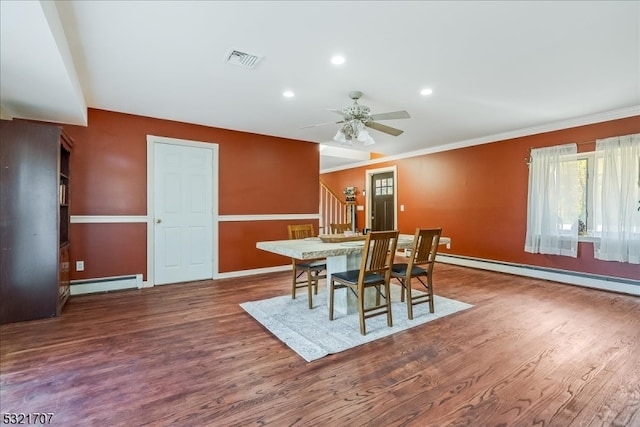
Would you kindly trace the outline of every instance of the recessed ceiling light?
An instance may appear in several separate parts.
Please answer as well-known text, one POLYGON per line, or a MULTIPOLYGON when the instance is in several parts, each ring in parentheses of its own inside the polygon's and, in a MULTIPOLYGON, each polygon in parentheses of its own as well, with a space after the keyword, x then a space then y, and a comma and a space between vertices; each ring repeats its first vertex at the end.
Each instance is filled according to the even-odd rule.
POLYGON ((433 90, 429 88, 426 88, 421 90, 420 94, 424 96, 431 95, 433 92, 433 90))
POLYGON ((335 65, 340 65, 344 63, 345 62, 345 58, 342 56, 338 55, 333 57, 332 56, 331 63, 335 65))
POLYGON ((290 98, 295 96, 294 92, 289 90, 283 92, 283 96, 286 97, 290 98))

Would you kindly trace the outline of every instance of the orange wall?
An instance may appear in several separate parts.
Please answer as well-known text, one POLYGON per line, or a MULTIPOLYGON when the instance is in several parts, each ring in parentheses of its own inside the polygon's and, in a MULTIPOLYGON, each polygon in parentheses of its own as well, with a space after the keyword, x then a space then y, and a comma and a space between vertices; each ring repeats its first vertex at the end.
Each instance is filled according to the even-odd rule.
POLYGON ((290 258, 255 249, 256 241, 282 240, 288 238, 287 225, 292 224, 312 223, 317 234, 318 220, 272 220, 274 221, 234 222, 221 224, 220 231, 220 240, 227 242, 232 241, 236 243, 228 246, 220 253, 219 260, 220 264, 225 266, 225 271, 239 271, 251 268, 261 268, 277 266, 281 266, 291 262, 290 258), (259 240, 254 236, 260 236, 259 240))
MULTIPOLYGON (((87 127, 64 125, 65 130, 74 140, 74 149, 71 162, 71 180, 70 185, 71 215, 123 215, 146 216, 147 167, 147 135, 151 135, 215 143, 219 145, 219 215, 317 214, 319 201, 318 197, 319 153, 317 144, 119 113, 89 109, 89 123, 87 127)), ((72 280, 143 273, 146 281, 146 223, 122 224, 72 224, 70 230, 72 266, 76 260, 85 260, 85 272, 72 272, 72 280)), ((289 261, 255 249, 255 241, 287 238, 286 222, 272 221, 242 222, 221 222, 218 230, 220 246, 219 269, 220 273, 283 264, 289 261)))
MULTIPOLYGON (((443 235, 453 238, 451 248, 442 252, 485 259, 636 279, 640 278, 640 270, 637 265, 596 260, 593 256, 593 244, 580 242, 578 258, 527 253, 523 250, 526 230, 528 171, 525 161, 530 149, 573 142, 592 142, 597 139, 640 132, 640 116, 502 141, 323 174, 322 178, 329 187, 338 192, 346 186, 358 186, 357 204, 364 205, 364 198, 359 191, 365 187, 365 170, 397 165, 398 204, 405 206, 405 212, 398 212, 398 228, 403 233, 413 233, 416 227, 443 226, 443 235)), ((364 212, 359 211, 357 221, 360 229, 365 225, 364 212)), ((592 151, 595 143, 579 145, 579 151, 592 151)))

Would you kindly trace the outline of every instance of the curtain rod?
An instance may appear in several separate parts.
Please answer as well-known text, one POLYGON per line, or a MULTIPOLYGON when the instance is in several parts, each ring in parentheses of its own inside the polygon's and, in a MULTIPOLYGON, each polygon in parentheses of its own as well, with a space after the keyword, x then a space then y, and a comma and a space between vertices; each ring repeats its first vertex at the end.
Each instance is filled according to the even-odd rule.
MULTIPOLYGON (((529 156, 525 157, 525 164, 528 166, 530 166, 532 160, 531 157, 531 150, 535 149, 533 148, 535 147, 530 147, 529 152, 529 156)), ((598 141, 596 140, 588 140, 590 141, 586 141, 574 143, 575 144, 578 146, 583 145, 590 144, 594 144, 598 141)))

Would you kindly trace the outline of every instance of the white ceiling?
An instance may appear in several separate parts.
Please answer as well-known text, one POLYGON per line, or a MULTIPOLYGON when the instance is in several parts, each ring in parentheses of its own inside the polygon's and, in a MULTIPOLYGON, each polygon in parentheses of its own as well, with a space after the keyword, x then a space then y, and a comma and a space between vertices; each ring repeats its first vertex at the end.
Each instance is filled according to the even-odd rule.
POLYGON ((482 142, 550 129, 559 124, 580 124, 640 114, 640 1, 439 2, 369 1, 66 1, 50 2, 0 0, 1 103, 4 116, 86 125, 88 107, 321 143, 331 146, 321 152, 321 170, 360 160, 329 157, 350 155, 332 140, 338 126, 333 124, 304 129, 300 127, 341 119, 327 108, 338 109, 352 104, 347 94, 355 89, 365 93, 359 103, 369 106, 373 114, 406 109, 412 118, 381 122, 406 131, 397 138, 372 130, 376 143, 372 148, 354 144, 354 150, 372 150, 394 156, 482 142), (245 69, 222 61, 231 48, 264 56, 254 69, 245 69), (329 59, 337 53, 346 56, 345 65, 333 66, 329 59), (418 91, 428 86, 434 93, 423 97, 418 91), (296 92, 292 99, 281 96, 284 90, 296 92))

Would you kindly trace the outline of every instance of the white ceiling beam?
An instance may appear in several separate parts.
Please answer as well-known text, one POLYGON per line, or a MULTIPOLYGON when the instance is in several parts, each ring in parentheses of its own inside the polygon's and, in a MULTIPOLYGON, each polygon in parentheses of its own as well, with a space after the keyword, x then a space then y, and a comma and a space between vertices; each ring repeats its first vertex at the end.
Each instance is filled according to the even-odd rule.
POLYGON ((46 1, 1 1, 0 6, 0 49, 2 53, 0 72, 2 76, 0 102, 4 111, 12 117, 48 121, 54 116, 62 123, 87 126, 87 108, 65 34, 54 2, 46 1))

